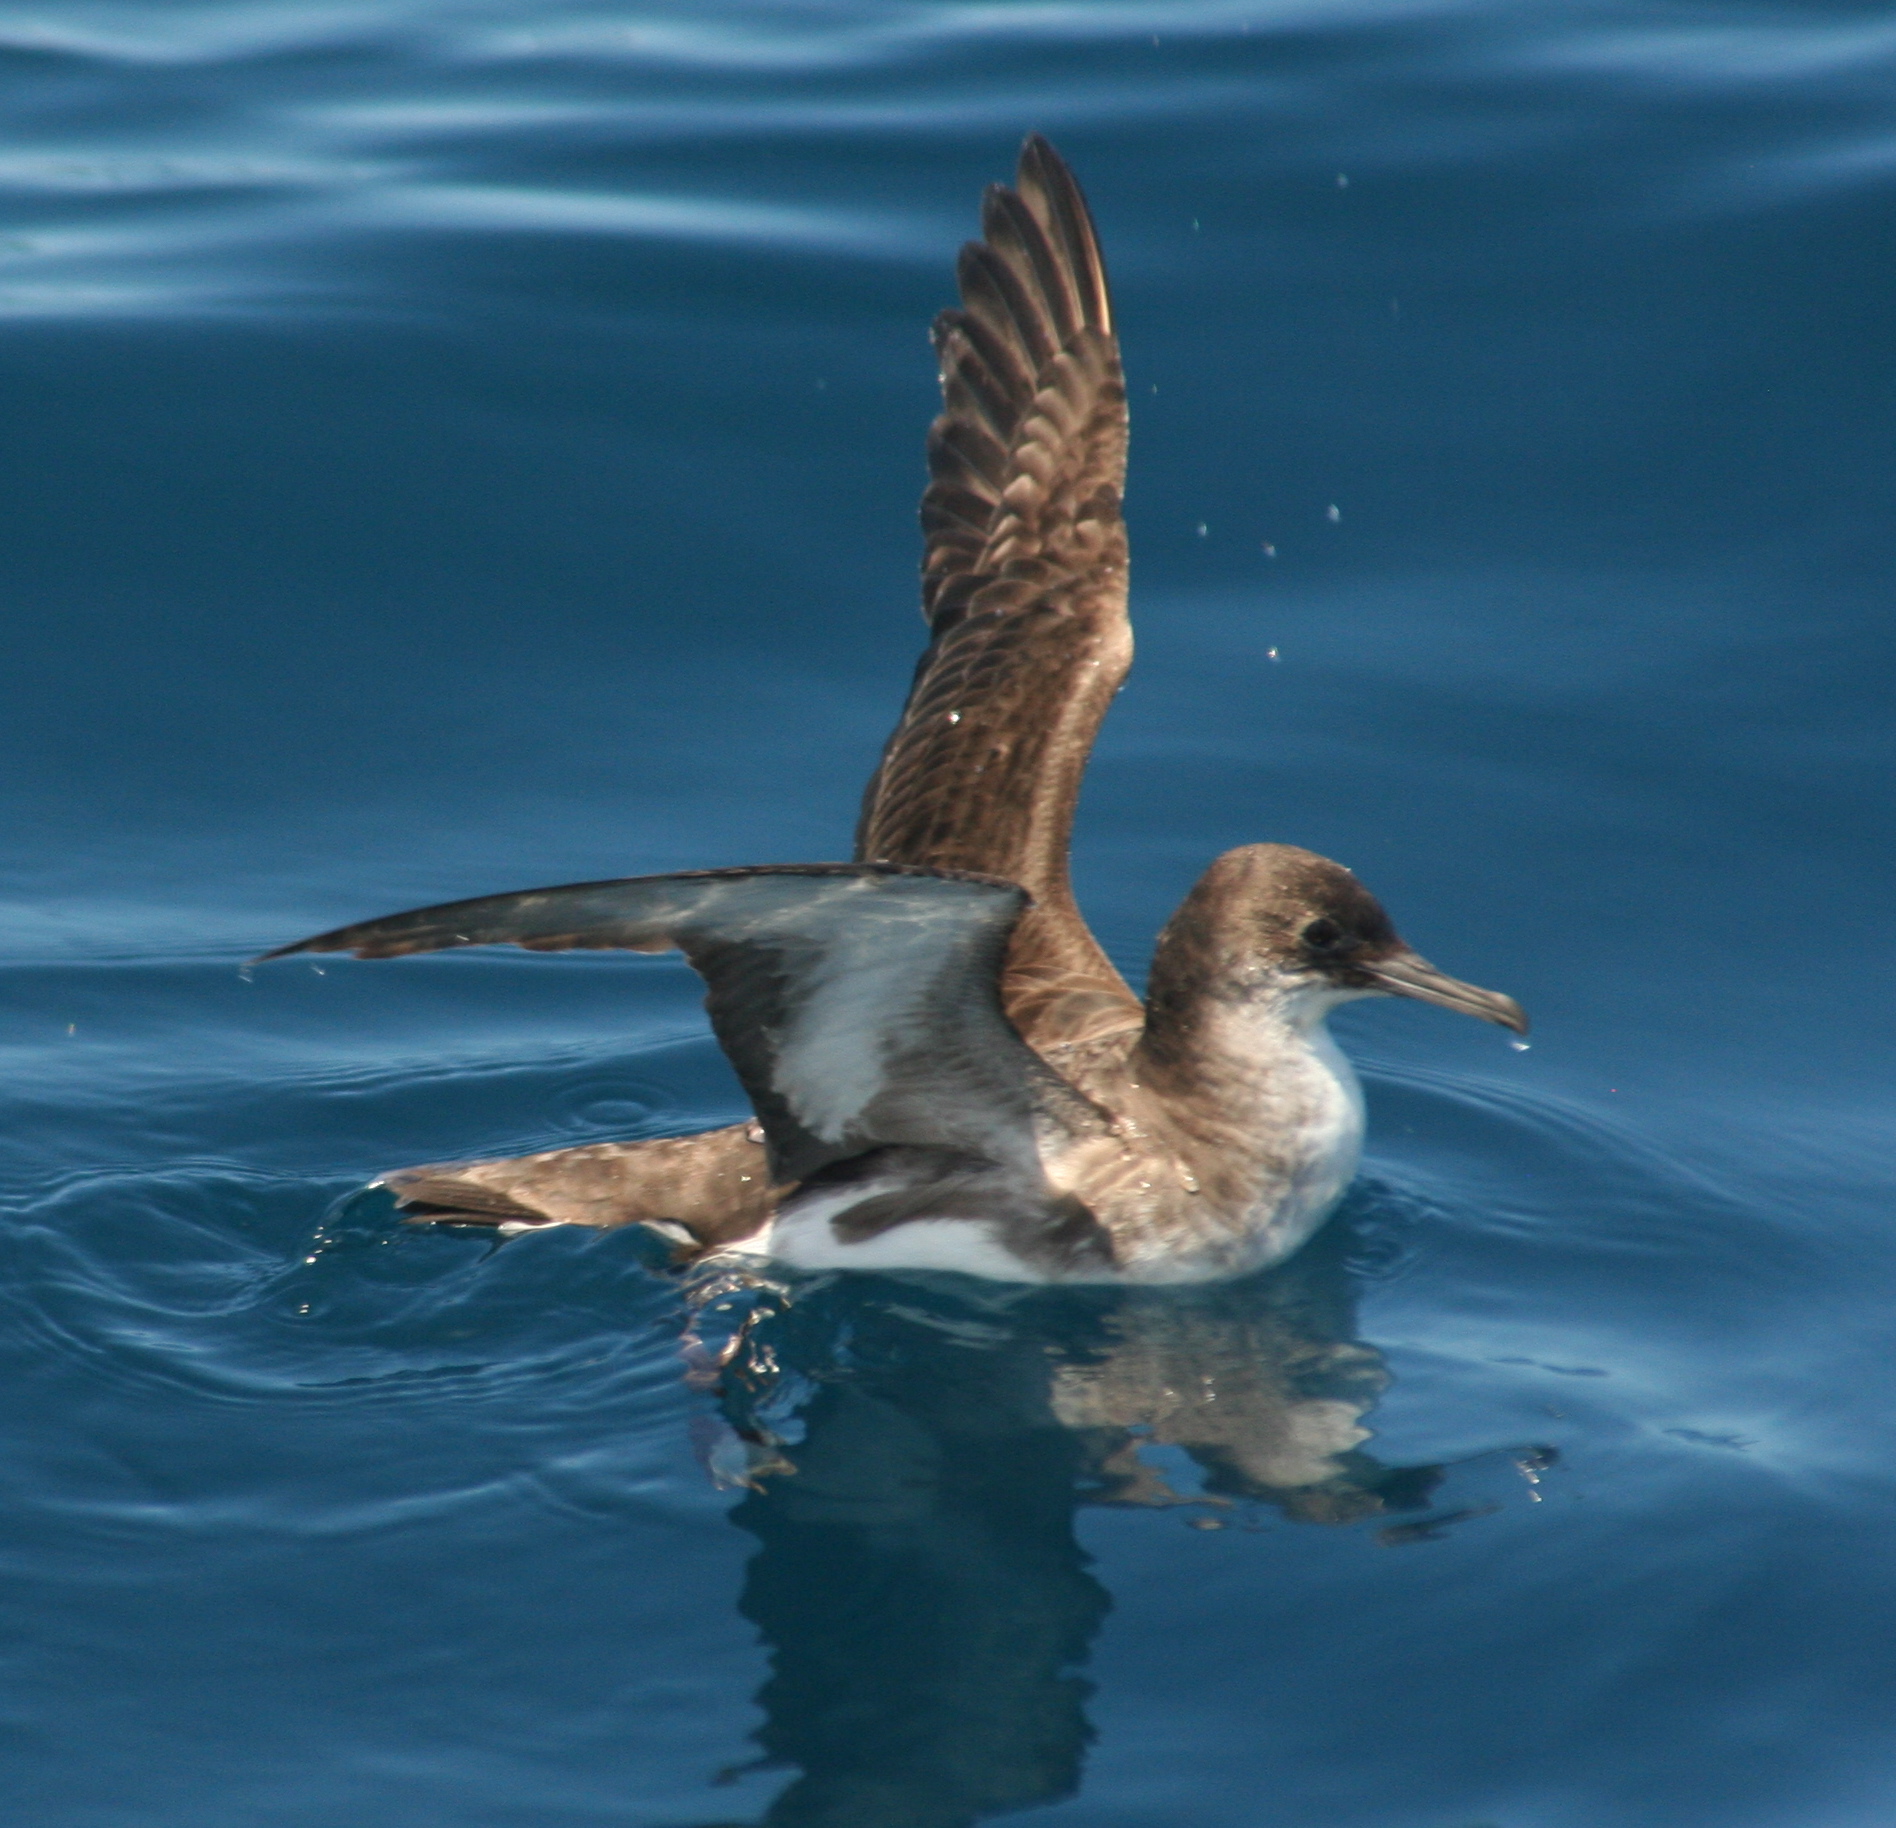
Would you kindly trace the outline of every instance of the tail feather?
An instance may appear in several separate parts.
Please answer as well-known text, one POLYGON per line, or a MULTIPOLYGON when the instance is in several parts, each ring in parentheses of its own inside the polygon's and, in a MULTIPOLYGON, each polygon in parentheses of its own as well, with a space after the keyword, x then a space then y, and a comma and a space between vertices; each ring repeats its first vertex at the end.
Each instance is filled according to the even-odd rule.
POLYGON ((509 1229, 571 1223, 604 1229, 634 1223, 662 1224, 672 1236, 680 1229, 701 1249, 739 1243, 766 1226, 784 1189, 770 1184, 761 1134, 754 1124, 740 1124, 682 1137, 592 1144, 504 1159, 418 1165, 385 1173, 379 1180, 415 1222, 489 1224, 509 1229))

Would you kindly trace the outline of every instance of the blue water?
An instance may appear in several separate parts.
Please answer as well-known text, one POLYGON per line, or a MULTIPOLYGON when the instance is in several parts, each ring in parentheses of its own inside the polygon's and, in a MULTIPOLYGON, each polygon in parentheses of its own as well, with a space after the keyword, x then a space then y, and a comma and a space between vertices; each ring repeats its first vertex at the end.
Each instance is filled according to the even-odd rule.
POLYGON ((32 1828, 579 1827, 954 1828, 1018 1809, 1089 1828, 1854 1828, 1896 1820, 1889 1066, 1896 296, 1896 28, 1885 8, 1816 4, 824 4, 66 3, 0 10, 0 502, 5 502, 0 1250, 0 1787, 32 1828), (917 652, 914 509, 934 382, 924 334, 978 200, 1029 128, 1049 133, 1088 185, 1114 272, 1135 412, 1130 509, 1140 661, 1101 741, 1076 844, 1081 900, 1127 972, 1211 854, 1269 837, 1350 863, 1425 954, 1528 1004, 1534 1047, 1415 1005, 1352 1008, 1336 1025, 1369 1083, 1371 1156, 1339 1219, 1285 1271, 1225 1289, 1131 1298, 876 1281, 727 1296, 695 1319, 635 1236, 554 1232, 503 1245, 403 1227, 363 1182, 388 1165, 689 1129, 741 1108, 682 967, 626 958, 485 956, 237 973, 245 955, 352 917, 540 882, 846 853, 855 802, 917 652))

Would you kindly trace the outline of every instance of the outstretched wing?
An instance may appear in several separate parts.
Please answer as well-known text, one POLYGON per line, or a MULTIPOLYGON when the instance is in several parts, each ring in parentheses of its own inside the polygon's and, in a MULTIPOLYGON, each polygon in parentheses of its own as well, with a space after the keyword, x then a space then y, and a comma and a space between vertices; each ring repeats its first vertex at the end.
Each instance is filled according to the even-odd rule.
POLYGON ((681 952, 708 983, 707 1012, 763 1126, 774 1180, 793 1181, 878 1147, 906 1144, 946 1148, 1037 1174, 1036 1132, 1045 1125, 1097 1128, 1098 1113, 1024 1044, 1002 1010, 997 980, 1010 935, 1028 899, 1018 886, 989 878, 863 864, 696 872, 549 888, 450 903, 342 928, 263 955, 345 951, 373 959, 473 945, 510 943, 534 950, 593 948, 681 952))
POLYGON ((943 312, 934 327, 945 405, 928 436, 929 484, 922 501, 924 611, 933 633, 903 714, 865 795, 856 846, 858 858, 984 872, 1022 883, 1036 900, 1014 940, 1004 990, 1008 1011, 1031 1042, 1045 1047, 1137 1025, 1142 1010, 1085 926, 1071 895, 1067 852, 1081 779, 1099 724, 1131 661, 1126 542, 1120 500, 1126 457, 1126 401, 1104 270, 1091 218, 1074 177, 1042 138, 1024 144, 1015 189, 992 186, 983 203, 983 241, 963 247, 958 268, 963 307, 943 312))

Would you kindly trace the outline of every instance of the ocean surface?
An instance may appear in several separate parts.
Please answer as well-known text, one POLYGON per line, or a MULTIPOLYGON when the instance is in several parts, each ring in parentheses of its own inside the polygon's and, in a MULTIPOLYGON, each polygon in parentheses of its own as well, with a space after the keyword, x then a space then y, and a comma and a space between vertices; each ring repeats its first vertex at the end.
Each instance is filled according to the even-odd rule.
POLYGON ((1010 1813, 1088 1828, 1871 1828, 1896 1820, 1896 1215, 1891 1212, 1896 598, 1896 22, 1886 6, 1397 0, 227 1, 0 5, 0 602, 0 1085, 0 1793, 21 1828, 959 1828, 1010 1813), (637 1235, 560 1230, 505 1243, 404 1225, 368 1182, 384 1167, 723 1123, 743 1106, 678 962, 497 953, 239 970, 246 956, 351 918, 534 883, 847 854, 856 800, 920 649, 914 513, 954 250, 1028 130, 1049 134, 1088 187, 1114 276, 1134 413, 1129 513, 1140 660, 1098 748, 1075 846, 1081 902, 1127 973, 1212 854, 1260 838, 1307 844, 1356 868, 1424 954, 1529 1006, 1533 1045, 1411 1003, 1352 1007, 1335 1024, 1368 1084, 1370 1154, 1340 1216, 1282 1271, 1217 1289, 1133 1295, 868 1278, 687 1296, 637 1235))

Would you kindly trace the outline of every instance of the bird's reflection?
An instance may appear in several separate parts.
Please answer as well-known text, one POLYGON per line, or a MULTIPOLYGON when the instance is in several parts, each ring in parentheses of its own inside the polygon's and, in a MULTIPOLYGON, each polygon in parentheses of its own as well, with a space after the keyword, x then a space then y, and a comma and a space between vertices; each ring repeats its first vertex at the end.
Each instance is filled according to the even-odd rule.
POLYGON ((1386 1466, 1365 1451, 1364 1415, 1391 1380, 1380 1354, 1355 1338, 1349 1226, 1338 1223, 1283 1269, 1239 1284, 1176 1290, 986 1291, 970 1285, 842 1278, 780 1302, 734 1286, 710 1291, 691 1341, 700 1381, 718 1391, 720 1417, 702 1447, 720 1476, 750 1486, 732 1520, 759 1540, 740 1604, 772 1653, 773 1673, 760 1691, 762 1764, 797 1770, 763 1820, 778 1828, 952 1828, 1073 1794, 1088 1741, 1086 1657, 1110 1602, 1073 1533, 1080 1504, 1188 1506, 1207 1524, 1255 1516, 1260 1505, 1302 1522, 1337 1524, 1428 1509, 1443 1468, 1386 1466))

